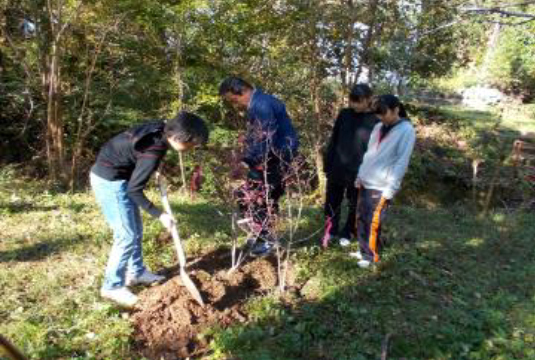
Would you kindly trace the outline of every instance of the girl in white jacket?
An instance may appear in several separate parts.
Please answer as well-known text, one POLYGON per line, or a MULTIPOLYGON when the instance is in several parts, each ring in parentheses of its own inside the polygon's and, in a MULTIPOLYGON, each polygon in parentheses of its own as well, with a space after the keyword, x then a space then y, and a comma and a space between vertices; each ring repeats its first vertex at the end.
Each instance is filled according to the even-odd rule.
POLYGON ((367 151, 359 170, 355 186, 360 189, 360 200, 357 219, 357 234, 360 250, 352 255, 358 258, 360 267, 368 267, 372 263, 380 261, 379 254, 381 227, 388 206, 395 194, 400 188, 402 180, 406 172, 415 143, 415 131, 402 104, 395 95, 382 95, 376 99, 374 109, 381 122, 375 126, 370 138, 367 151))

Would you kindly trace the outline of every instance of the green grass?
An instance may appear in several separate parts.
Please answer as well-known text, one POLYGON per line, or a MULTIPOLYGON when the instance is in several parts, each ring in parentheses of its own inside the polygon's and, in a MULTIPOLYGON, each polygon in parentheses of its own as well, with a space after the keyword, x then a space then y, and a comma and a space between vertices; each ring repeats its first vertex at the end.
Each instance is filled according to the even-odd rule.
POLYGON ((257 306, 252 309, 257 319, 254 323, 223 331, 212 345, 220 354, 233 353, 238 359, 375 359, 380 357, 382 341, 388 333, 392 336, 390 358, 425 359, 502 359, 533 358, 535 353, 535 251, 531 243, 535 237, 534 215, 497 213, 485 219, 480 219, 461 208, 434 211, 399 207, 392 211, 388 226, 391 243, 380 266, 374 270, 360 270, 344 250, 336 249, 325 252, 304 251, 297 256, 303 279, 317 278, 317 297, 290 302, 273 302, 268 306, 257 306))
MULTIPOLYGON (((470 160, 479 155, 491 163, 496 159, 499 142, 485 135, 497 122, 492 112, 479 112, 457 107, 437 108, 442 117, 428 120, 425 112, 418 113, 416 121, 425 132, 418 139, 426 145, 415 154, 402 192, 390 210, 385 230, 390 242, 378 269, 360 270, 346 251, 336 247, 322 252, 313 240, 296 249, 291 259, 301 284, 305 284, 300 295, 291 291, 281 297, 276 293, 250 299, 247 305, 250 322, 226 329, 215 328, 207 331, 212 351, 205 357, 215 359, 379 359, 383 340, 390 334, 389 359, 535 359, 535 214, 512 211, 494 211, 484 218, 449 198, 462 199, 468 196, 461 179, 471 177, 470 160), (429 195, 432 201, 415 201, 429 195)), ((32 359, 139 359, 132 342, 132 328, 127 313, 101 300, 98 294, 112 237, 90 193, 64 194, 50 191, 48 184, 23 177, 13 166, 0 169, 0 333, 14 342, 32 359)), ((230 243, 231 236, 228 209, 209 196, 192 199, 172 192, 171 199, 190 256, 230 243)), ((176 265, 171 243, 158 240, 164 235, 161 226, 144 215, 144 255, 149 268, 155 270, 176 265)), ((535 130, 528 107, 519 112, 528 115, 504 117, 499 131, 515 134, 535 130)), ((305 209, 298 237, 305 237, 321 228, 322 216, 320 204, 309 203, 305 209)), ((157 193, 152 189, 148 195, 159 203, 157 193)))
POLYGON ((467 122, 465 124, 473 128, 477 131, 482 131, 489 130, 496 125, 500 118, 499 126, 502 131, 507 131, 518 134, 522 134, 531 132, 535 132, 535 104, 524 104, 526 105, 504 106, 501 118, 497 115, 500 114, 500 110, 493 108, 484 111, 470 109, 457 105, 446 105, 441 107, 441 111, 445 114, 454 117, 461 118, 467 122))
MULTIPOLYGON (((392 245, 386 251, 381 265, 376 270, 360 270, 344 250, 337 247, 325 252, 312 243, 298 249, 293 258, 301 282, 312 284, 306 296, 279 298, 276 294, 251 300, 248 307, 251 322, 226 329, 211 329, 211 358, 269 359, 375 359, 379 356, 382 342, 387 333, 392 335, 390 354, 391 358, 424 359, 502 359, 533 358, 535 346, 535 250, 532 243, 535 236, 535 215, 519 213, 495 213, 486 218, 480 218, 461 207, 432 210, 399 206, 392 208, 386 230, 392 245)), ((2 235, 0 245, 0 321, 0 332, 19 346, 33 359, 77 358, 82 359, 120 358, 139 358, 132 349, 131 328, 127 314, 100 300, 98 294, 110 241, 110 235, 90 193, 70 195, 42 192, 40 183, 3 176, 1 183, 0 204, 2 235)), ((226 221, 209 201, 172 197, 190 254, 229 242, 229 229, 226 221)), ((174 264, 171 245, 156 241, 161 231, 159 224, 145 218, 145 252, 149 267, 156 269, 174 264)), ((303 235, 314 231, 321 214, 317 207, 309 207, 305 213, 303 235)))

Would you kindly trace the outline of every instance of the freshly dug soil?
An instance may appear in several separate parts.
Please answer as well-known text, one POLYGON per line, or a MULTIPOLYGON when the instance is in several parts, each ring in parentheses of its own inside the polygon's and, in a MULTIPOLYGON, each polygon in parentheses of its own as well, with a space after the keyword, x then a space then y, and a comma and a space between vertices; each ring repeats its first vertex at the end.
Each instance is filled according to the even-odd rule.
POLYGON ((276 258, 253 259, 228 275, 228 270, 231 266, 230 251, 226 249, 219 249, 197 258, 188 260, 192 265, 188 267, 188 273, 199 289, 205 303, 204 308, 197 304, 182 283, 177 269, 172 270, 168 280, 162 285, 146 289, 139 294, 140 300, 139 310, 131 314, 135 330, 134 339, 141 354, 149 359, 183 359, 189 357, 196 357, 206 352, 208 340, 198 336, 203 330, 217 325, 225 327, 233 323, 247 321, 247 317, 242 308, 246 300, 251 296, 266 293, 277 286, 277 273, 276 258))

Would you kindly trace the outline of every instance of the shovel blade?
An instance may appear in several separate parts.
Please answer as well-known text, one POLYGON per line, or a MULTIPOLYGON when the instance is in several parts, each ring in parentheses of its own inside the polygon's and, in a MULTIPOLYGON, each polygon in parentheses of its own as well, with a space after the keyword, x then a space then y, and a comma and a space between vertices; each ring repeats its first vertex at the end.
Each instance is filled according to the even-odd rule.
POLYGON ((203 307, 204 307, 204 303, 202 299, 201 295, 199 291, 194 283, 182 267, 180 273, 180 274, 183 284, 188 290, 194 299, 203 307))

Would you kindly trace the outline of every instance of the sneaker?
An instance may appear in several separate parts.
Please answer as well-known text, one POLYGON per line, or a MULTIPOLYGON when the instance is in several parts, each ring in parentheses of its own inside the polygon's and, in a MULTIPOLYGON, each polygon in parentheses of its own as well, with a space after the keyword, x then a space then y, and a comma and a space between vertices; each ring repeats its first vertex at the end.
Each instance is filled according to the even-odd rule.
POLYGON ((343 237, 339 239, 339 242, 340 246, 345 247, 349 247, 347 246, 351 245, 351 241, 347 238, 343 237))
POLYGON ((156 283, 162 282, 166 278, 163 276, 154 274, 147 270, 145 270, 142 274, 135 278, 131 275, 127 274, 126 279, 126 286, 143 285, 150 285, 156 283))
POLYGON ((351 257, 353 257, 357 259, 358 260, 362 260, 364 259, 362 254, 359 249, 358 251, 354 252, 350 252, 349 255, 351 257))
POLYGON ((369 268, 371 266, 372 262, 368 260, 362 259, 363 260, 359 260, 358 263, 357 263, 360 268, 369 268))
POLYGON ((267 242, 262 240, 258 240, 251 250, 251 255, 255 257, 260 257, 268 255, 275 247, 275 243, 271 242, 267 242))
POLYGON ((131 308, 138 302, 138 297, 134 294, 126 287, 122 287, 118 288, 109 290, 105 289, 101 289, 100 293, 102 297, 113 301, 120 305, 131 308))

